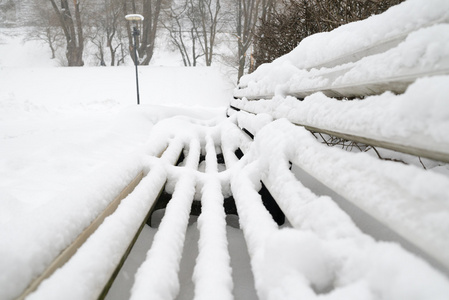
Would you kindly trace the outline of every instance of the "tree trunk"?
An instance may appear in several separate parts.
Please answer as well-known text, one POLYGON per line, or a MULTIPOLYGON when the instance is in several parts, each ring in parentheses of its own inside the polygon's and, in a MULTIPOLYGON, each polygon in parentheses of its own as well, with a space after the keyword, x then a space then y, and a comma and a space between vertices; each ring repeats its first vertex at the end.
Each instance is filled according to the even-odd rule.
POLYGON ((75 15, 75 19, 76 23, 74 21, 71 14, 69 5, 67 0, 61 0, 61 10, 59 9, 54 0, 49 0, 58 16, 67 42, 66 54, 68 66, 83 66, 84 62, 82 58, 83 56, 84 45, 84 41, 80 9, 80 4, 78 1, 74 0, 75 15))
POLYGON ((152 4, 152 0, 144 0, 143 9, 143 15, 144 19, 143 24, 143 29, 140 46, 138 50, 142 65, 148 65, 153 55, 154 51, 155 42, 156 38, 157 26, 161 9, 162 0, 156 0, 153 8, 152 4))

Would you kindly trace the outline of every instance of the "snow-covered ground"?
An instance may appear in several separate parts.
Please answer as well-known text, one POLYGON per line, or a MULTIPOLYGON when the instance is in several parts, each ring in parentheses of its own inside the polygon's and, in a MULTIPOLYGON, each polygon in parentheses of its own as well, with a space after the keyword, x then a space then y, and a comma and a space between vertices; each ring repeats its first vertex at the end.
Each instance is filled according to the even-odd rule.
MULTIPOLYGON (((132 67, 115 68, 2 68, 0 75, 1 88, 0 92, 1 102, 1 178, 2 200, 10 203, 17 209, 34 209, 46 203, 80 179, 86 178, 85 174, 98 170, 104 164, 109 165, 112 161, 116 164, 134 156, 132 153, 142 147, 153 124, 162 118, 182 114, 202 119, 217 116, 225 117, 225 108, 229 101, 231 87, 222 79, 218 70, 203 68, 176 68, 140 67, 141 106, 137 108, 134 71, 132 67)), ((1 217, 1 222, 6 222, 14 217, 4 209, 0 209, 6 215, 1 217)))
MULTIPOLYGON (((154 197, 167 180, 166 189, 176 191, 158 230, 146 226, 109 295, 109 299, 127 298, 132 294, 133 298, 190 299, 194 296, 207 299, 308 299, 448 299, 449 291, 448 277, 421 258, 408 252, 396 243, 379 241, 364 233, 332 199, 302 185, 289 170, 290 162, 343 195, 356 200, 358 205, 419 246, 439 251, 430 255, 447 262, 449 176, 429 170, 378 160, 366 153, 354 154, 320 144, 306 130, 294 126, 283 117, 309 119, 319 114, 333 126, 359 126, 382 135, 389 124, 403 124, 396 128, 399 136, 415 125, 407 116, 420 120, 417 132, 433 136, 435 145, 448 140, 444 136, 447 126, 447 76, 424 79, 410 87, 414 95, 429 95, 426 90, 429 86, 433 102, 412 101, 414 108, 404 109, 411 92, 398 96, 387 94, 351 104, 337 103, 320 93, 299 102, 284 96, 286 89, 275 85, 295 73, 300 80, 302 69, 336 57, 321 57, 332 53, 341 58, 340 51, 314 51, 329 39, 343 52, 357 44, 363 47, 384 37, 397 37, 398 31, 389 31, 391 27, 410 32, 425 24, 448 17, 438 5, 448 5, 443 1, 409 0, 403 5, 365 23, 354 23, 330 33, 313 36, 290 54, 242 79, 241 87, 257 94, 269 86, 277 94, 272 100, 253 102, 237 100, 240 106, 263 112, 255 117, 239 111, 226 118, 226 109, 232 98, 233 84, 216 68, 159 67, 172 59, 158 52, 152 66, 139 68, 141 105, 136 105, 134 66, 110 67, 57 68, 45 48, 33 42, 21 44, 14 29, 0 29, 0 299, 13 299, 67 246, 142 169, 147 173, 144 179, 63 268, 56 271, 29 299, 85 299, 93 291, 100 289, 106 273, 113 269, 151 203, 146 199, 154 197), (285 213, 288 221, 285 227, 278 227, 262 204, 258 192, 262 179, 285 213), (221 192, 235 197, 242 230, 225 226, 221 192), (214 199, 205 203, 198 221, 183 231, 189 221, 188 212, 193 197, 214 199), (217 147, 222 149, 228 170, 220 172, 216 159, 217 147), (182 148, 188 149, 183 168, 171 167, 182 148), (235 124, 258 133, 253 143, 235 124), (322 106, 341 111, 341 118, 322 111, 322 106), (236 146, 246 154, 239 162, 235 156, 236 146), (198 166, 198 155, 206 150, 205 163, 198 166), (365 121, 377 109, 372 123, 365 121), (374 121, 385 110, 390 111, 379 120, 374 121), (167 149, 160 159, 155 154, 167 149), (396 116, 404 123, 393 123, 396 116)), ((434 46, 426 48, 428 57, 448 58, 445 43, 430 39, 434 46)), ((438 25, 431 30, 444 34, 445 25, 438 25)))

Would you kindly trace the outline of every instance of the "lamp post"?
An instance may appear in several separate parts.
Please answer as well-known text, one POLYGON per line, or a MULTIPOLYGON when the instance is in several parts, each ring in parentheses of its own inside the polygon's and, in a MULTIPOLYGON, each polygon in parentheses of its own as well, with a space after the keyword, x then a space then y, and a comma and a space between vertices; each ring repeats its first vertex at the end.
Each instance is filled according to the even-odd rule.
POLYGON ((137 45, 137 36, 139 36, 140 32, 137 28, 137 22, 141 21, 145 18, 142 15, 138 14, 130 14, 125 16, 125 19, 133 22, 133 30, 132 34, 134 38, 134 47, 133 45, 134 51, 134 59, 135 67, 136 79, 137 99, 137 103, 139 106, 140 102, 139 90, 138 75, 138 66, 137 45))

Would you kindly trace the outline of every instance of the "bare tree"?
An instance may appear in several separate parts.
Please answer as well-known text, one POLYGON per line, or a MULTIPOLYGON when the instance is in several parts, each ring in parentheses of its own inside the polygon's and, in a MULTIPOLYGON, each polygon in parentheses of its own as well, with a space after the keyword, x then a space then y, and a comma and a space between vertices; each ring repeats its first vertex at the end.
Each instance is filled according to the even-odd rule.
POLYGON ((206 65, 209 66, 213 63, 212 62, 214 52, 214 48, 216 41, 217 30, 219 25, 219 21, 220 11, 221 7, 220 0, 190 0, 190 4, 193 11, 191 15, 192 26, 199 41, 205 58, 206 65))
POLYGON ((64 37, 60 27, 59 26, 59 21, 58 16, 54 13, 53 9, 50 4, 46 2, 44 3, 33 2, 31 8, 33 11, 32 19, 30 29, 27 33, 25 40, 37 40, 42 41, 48 45, 51 51, 51 57, 53 60, 56 56, 56 52, 58 48, 62 46, 64 37))
POLYGON ((110 65, 112 66, 116 65, 116 55, 118 50, 122 49, 123 35, 120 30, 124 29, 123 12, 122 0, 103 0, 103 3, 99 3, 95 6, 91 6, 89 14, 89 19, 91 20, 89 23, 89 40, 97 47, 98 51, 95 55, 100 61, 100 65, 106 65, 105 59, 105 47, 109 50, 110 65))
POLYGON ((192 25, 190 13, 192 12, 190 5, 190 0, 186 0, 178 6, 174 2, 171 7, 164 10, 164 17, 161 23, 169 34, 171 42, 180 53, 184 64, 184 66, 196 66, 197 60, 203 54, 197 53, 197 47, 196 49, 197 38, 196 31, 192 25))
POLYGON ((220 0, 185 0, 181 3, 173 3, 171 7, 164 12, 164 19, 162 22, 164 28, 168 30, 172 43, 179 51, 182 57, 185 66, 196 66, 199 57, 204 57, 205 65, 210 66, 213 60, 215 47, 217 43, 217 34, 222 25, 221 20, 221 5, 220 0))
POLYGON ((116 52, 117 58, 117 62, 116 65, 118 66, 121 64, 123 64, 126 57, 129 53, 128 48, 125 44, 124 39, 125 41, 125 37, 121 29, 117 34, 119 40, 122 41, 119 46, 119 47, 116 52), (119 50, 120 50, 118 53, 117 52, 119 50))
POLYGON ((121 31, 123 22, 122 8, 121 4, 119 0, 105 0, 105 13, 106 19, 105 26, 105 30, 107 42, 107 46, 109 50, 111 60, 109 65, 114 66, 116 63, 116 54, 118 49, 121 48, 123 43, 121 31))
POLYGON ((84 44, 84 39, 80 4, 80 0, 73 0, 73 5, 69 5, 68 0, 60 0, 60 7, 56 4, 55 0, 49 0, 58 18, 66 39, 67 46, 66 51, 66 55, 68 63, 68 66, 83 66, 84 64, 83 58, 84 44), (73 18, 71 10, 75 13, 73 18))
POLYGON ((88 37, 91 43, 95 45, 97 49, 98 52, 95 53, 95 57, 100 61, 100 65, 102 66, 106 66, 105 55, 104 49, 106 45, 106 37, 104 34, 103 28, 97 26, 90 29, 91 32, 88 37))

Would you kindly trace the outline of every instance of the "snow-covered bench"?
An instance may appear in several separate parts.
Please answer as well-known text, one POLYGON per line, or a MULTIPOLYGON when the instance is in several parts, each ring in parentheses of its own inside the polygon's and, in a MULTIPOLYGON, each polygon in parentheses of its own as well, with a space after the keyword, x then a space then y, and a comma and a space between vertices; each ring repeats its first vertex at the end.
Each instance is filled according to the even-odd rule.
MULTIPOLYGON (((59 256, 55 255, 40 277, 23 279, 26 289, 20 298, 35 299, 97 299, 105 296, 146 222, 162 207, 164 212, 150 250, 135 276, 130 299, 175 299, 181 290, 179 270, 191 214, 198 214, 198 250, 192 279, 195 299, 233 299, 238 278, 232 270, 226 225, 229 215, 237 215, 249 254, 255 289, 260 299, 449 299, 449 177, 438 172, 448 171, 446 165, 431 161, 425 162, 432 170, 379 159, 367 153, 354 153, 320 143, 309 131, 320 132, 442 161, 449 162, 448 112, 449 78, 448 74, 449 42, 449 3, 445 0, 409 0, 381 15, 308 38, 291 53, 243 78, 228 111, 228 118, 208 122, 184 118, 168 119, 153 126, 144 166, 102 214, 59 256), (365 98, 348 101, 340 98, 365 98)), ((408 162, 415 158, 403 157, 408 162)))
MULTIPOLYGON (((403 3, 378 16, 343 26, 329 33, 317 34, 306 39, 293 51, 270 64, 262 65, 252 74, 243 77, 234 95, 229 114, 236 117, 238 126, 261 140, 266 135, 265 143, 279 149, 278 153, 288 153, 288 160, 304 172, 304 178, 311 176, 334 191, 336 200, 341 196, 352 204, 339 203, 352 218, 373 218, 401 237, 392 239, 431 262, 444 273, 449 274, 449 200, 447 170, 443 163, 429 162, 433 169, 428 171, 392 162, 379 161, 365 154, 348 153, 340 149, 320 146, 305 130, 427 158, 442 162, 449 163, 449 139, 447 135, 449 128, 449 34, 449 3, 442 1, 428 2, 416 0, 403 3), (366 217, 360 217, 360 212, 353 210, 352 205, 362 210, 366 217), (274 124, 283 129, 277 131, 274 124)), ((276 167, 270 166, 266 178, 268 188, 278 202, 282 202, 278 197, 289 193, 282 176, 273 171, 276 167)), ((402 154, 403 160, 410 162, 414 159, 402 154)), ((286 216, 291 222, 296 216, 286 216)))

